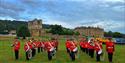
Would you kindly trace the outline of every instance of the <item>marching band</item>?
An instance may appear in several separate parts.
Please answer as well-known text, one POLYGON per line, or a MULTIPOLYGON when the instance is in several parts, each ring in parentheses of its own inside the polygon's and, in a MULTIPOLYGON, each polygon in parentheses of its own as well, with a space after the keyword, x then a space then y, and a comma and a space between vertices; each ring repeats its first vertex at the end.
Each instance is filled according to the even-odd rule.
MULTIPOLYGON (((48 56, 48 60, 52 60, 53 56, 55 56, 56 52, 58 51, 58 47, 59 43, 57 39, 53 38, 50 40, 44 41, 36 40, 32 38, 31 40, 25 42, 24 45, 24 50, 26 54, 26 60, 29 60, 37 54, 36 52, 40 53, 41 52, 46 51, 48 56)), ((81 37, 79 42, 80 50, 83 52, 81 53, 85 53, 92 58, 94 58, 94 54, 96 54, 96 61, 99 62, 101 61, 101 54, 102 56, 104 51, 103 50, 102 41, 97 40, 99 39, 93 38, 93 37, 89 39, 85 37, 81 37)), ((73 39, 68 39, 70 38, 66 39, 65 44, 66 50, 72 61, 75 61, 76 57, 78 53, 78 48, 79 50, 78 46, 78 42, 77 42, 73 39)), ((115 44, 110 37, 106 43, 105 42, 106 46, 106 50, 108 55, 109 62, 112 63, 113 55, 113 53, 115 50, 114 46, 115 44)), ((19 57, 20 41, 16 38, 11 46, 14 47, 15 57, 15 59, 18 59, 19 57)))

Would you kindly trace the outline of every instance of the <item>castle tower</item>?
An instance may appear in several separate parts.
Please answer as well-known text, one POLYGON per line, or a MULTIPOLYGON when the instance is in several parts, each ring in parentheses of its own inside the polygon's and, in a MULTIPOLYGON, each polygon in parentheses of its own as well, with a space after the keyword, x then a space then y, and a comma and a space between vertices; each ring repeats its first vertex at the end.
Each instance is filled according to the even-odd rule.
POLYGON ((37 19, 32 20, 34 21, 29 21, 28 24, 28 28, 31 34, 31 36, 41 36, 42 32, 42 20, 38 19, 40 20, 37 19))

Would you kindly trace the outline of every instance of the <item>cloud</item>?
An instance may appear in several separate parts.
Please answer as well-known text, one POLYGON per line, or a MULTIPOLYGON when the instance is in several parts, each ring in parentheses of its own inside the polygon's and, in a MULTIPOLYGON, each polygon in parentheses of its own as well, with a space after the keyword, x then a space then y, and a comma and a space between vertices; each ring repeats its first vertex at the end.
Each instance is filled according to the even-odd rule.
POLYGON ((122 31, 120 32, 125 33, 125 22, 124 21, 122 22, 109 20, 105 20, 101 21, 95 20, 93 23, 92 21, 90 22, 82 23, 81 26, 92 26, 97 27, 104 28, 105 31, 111 31, 109 30, 116 31, 120 31, 118 32, 122 31))
POLYGON ((43 19, 44 23, 51 24, 59 24, 65 27, 72 28, 74 28, 78 26, 82 26, 86 25, 87 26, 89 25, 96 26, 98 25, 106 29, 107 30, 119 31, 123 32, 123 31, 119 29, 123 29, 125 26, 122 25, 124 25, 125 17, 125 8, 124 4, 125 4, 124 0, 90 0, 65 0, 61 1, 57 0, 23 0, 14 0, 6 1, 8 0, 4 0, 0 2, 3 4, 0 4, 0 17, 5 18, 9 18, 19 20, 27 20, 27 21, 31 20, 35 18, 43 19), (119 26, 114 26, 117 25, 119 26), (115 24, 112 24, 113 23, 115 24))
POLYGON ((64 26, 63 27, 69 28, 73 28, 75 27, 71 27, 73 26, 68 23, 61 21, 49 20, 50 21, 46 21, 42 23, 48 24, 56 24, 64 26), (52 22, 53 22, 54 23, 52 23, 52 22))
POLYGON ((124 0, 103 0, 106 2, 125 2, 124 0))
POLYGON ((4 2, 3 2, 1 3, 0 4, 0 8, 13 11, 16 12, 20 12, 26 10, 20 6, 16 4, 4 2))
POLYGON ((113 9, 113 10, 117 12, 124 12, 125 10, 125 6, 116 6, 111 8, 113 9))
POLYGON ((20 14, 25 11, 25 8, 22 8, 24 7, 16 2, 15 4, 15 2, 11 2, 6 0, 1 0, 0 3, 0 17, 7 18, 5 19, 9 18, 16 19, 20 19, 20 14))

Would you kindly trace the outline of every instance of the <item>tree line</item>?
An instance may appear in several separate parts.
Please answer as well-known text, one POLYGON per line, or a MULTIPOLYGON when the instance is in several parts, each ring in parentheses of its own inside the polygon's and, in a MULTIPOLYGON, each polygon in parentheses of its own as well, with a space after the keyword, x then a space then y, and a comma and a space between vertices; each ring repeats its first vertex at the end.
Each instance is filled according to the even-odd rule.
MULTIPOLYGON (((8 20, 0 20, 0 34, 7 34, 9 33, 4 30, 6 30, 10 31, 11 30, 16 30, 17 32, 17 36, 22 36, 20 37, 25 36, 31 36, 29 30, 28 29, 28 25, 27 27, 28 23, 29 22, 23 21, 18 21, 12 20, 14 21, 8 20)), ((49 33, 61 35, 79 35, 80 33, 76 31, 75 31, 72 29, 67 28, 60 26, 62 25, 56 25, 58 24, 54 25, 44 24, 42 25, 45 30, 46 28, 46 32, 49 33)), ((125 37, 125 34, 123 34, 119 32, 114 32, 110 31, 108 32, 104 32, 104 37, 108 37, 121 38, 125 37)))
POLYGON ((109 32, 104 32, 104 37, 108 37, 121 38, 125 38, 125 34, 119 33, 121 32, 117 32, 107 31, 109 32))

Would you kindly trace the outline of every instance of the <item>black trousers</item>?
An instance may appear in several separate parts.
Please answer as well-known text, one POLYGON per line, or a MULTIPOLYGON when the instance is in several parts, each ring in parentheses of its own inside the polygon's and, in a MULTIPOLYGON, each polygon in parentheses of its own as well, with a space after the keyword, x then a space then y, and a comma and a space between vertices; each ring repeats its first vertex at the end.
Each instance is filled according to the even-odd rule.
POLYGON ((36 53, 36 49, 34 47, 32 50, 32 57, 34 57, 36 53))
POLYGON ((70 52, 68 48, 66 48, 68 54, 70 52))
POLYGON ((89 48, 88 51, 89 56, 91 56, 91 52, 89 48))
POLYGON ((28 56, 28 52, 26 52, 26 60, 29 60, 28 56))
POLYGON ((80 50, 82 50, 82 47, 80 45, 80 50))
POLYGON ((89 55, 92 59, 94 56, 94 49, 89 49, 89 55))
POLYGON ((108 53, 108 58, 109 62, 112 62, 113 57, 113 53, 108 53))
POLYGON ((19 57, 19 50, 15 50, 15 59, 17 60, 19 57))
POLYGON ((84 52, 85 52, 85 48, 83 48, 80 46, 81 51, 84 52))
POLYGON ((72 61, 75 61, 75 52, 70 52, 69 55, 70 53, 70 57, 72 61))
POLYGON ((52 52, 48 51, 48 60, 52 60, 52 52))
POLYGON ((41 47, 41 52, 43 52, 43 47, 41 47))
POLYGON ((80 45, 80 49, 83 51, 81 52, 85 52, 85 48, 82 48, 80 45))
POLYGON ((85 48, 82 48, 83 52, 85 52, 85 48))
POLYGON ((38 47, 38 53, 40 53, 40 47, 38 47))
POLYGON ((97 62, 100 61, 100 54, 98 54, 97 50, 96 53, 96 60, 97 62))
POLYGON ((85 48, 85 51, 87 55, 88 53, 88 48, 85 48))

